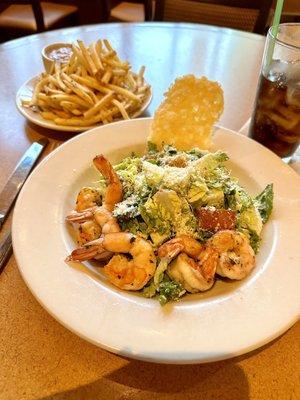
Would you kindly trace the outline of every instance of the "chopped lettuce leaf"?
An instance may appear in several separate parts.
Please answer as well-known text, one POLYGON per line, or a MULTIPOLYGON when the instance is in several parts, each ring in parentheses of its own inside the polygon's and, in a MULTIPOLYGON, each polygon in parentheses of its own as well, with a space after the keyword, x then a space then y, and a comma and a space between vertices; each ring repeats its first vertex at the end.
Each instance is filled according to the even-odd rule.
POLYGON ((237 224, 240 228, 249 230, 250 232, 254 232, 259 236, 262 230, 262 220, 258 211, 254 205, 251 205, 251 206, 241 212, 237 214, 237 224))
POLYGON ((142 198, 140 198, 135 195, 131 195, 123 201, 119 203, 117 203, 113 211, 113 216, 117 218, 119 222, 121 221, 128 220, 134 218, 140 214, 139 210, 139 206, 142 202, 142 198))
POLYGON ((164 306, 167 302, 172 301, 178 301, 180 297, 184 295, 186 292, 181 284, 177 282, 170 279, 166 273, 162 272, 159 283, 157 284, 154 283, 154 279, 151 279, 149 283, 145 286, 141 292, 142 295, 147 298, 151 298, 157 295, 159 301, 161 306, 164 306))
POLYGON ((221 151, 218 151, 214 153, 209 153, 205 155, 194 163, 193 165, 197 173, 199 174, 206 179, 215 178, 215 169, 220 166, 223 162, 227 161, 229 158, 226 153, 225 153, 221 151))
POLYGON ((172 195, 165 191, 158 191, 154 196, 149 198, 144 204, 140 206, 140 212, 143 219, 151 231, 157 232, 170 238, 172 230, 172 225, 171 225, 174 213, 180 210, 181 203, 179 198, 175 192, 172 199, 172 195))
POLYGON ((247 230, 249 234, 252 232, 259 236, 261 234, 263 223, 262 219, 260 215, 259 210, 255 203, 251 197, 244 188, 239 185, 235 180, 231 179, 226 184, 224 188, 224 204, 225 208, 230 209, 237 211, 237 225, 240 230, 247 230))
POLYGON ((247 230, 249 234, 252 232, 259 236, 262 230, 262 220, 259 211, 250 195, 246 191, 245 189, 238 184, 235 180, 231 179, 232 180, 227 181, 224 188, 224 207, 237 211, 237 225, 240 230, 247 230))
POLYGON ((273 207, 274 192, 273 191, 273 184, 270 184, 266 186, 266 187, 261 194, 260 194, 254 199, 254 203, 256 206, 259 212, 262 219, 263 223, 266 223, 268 220, 272 211, 273 207))
POLYGON ((178 158, 183 159, 188 163, 195 161, 207 154, 208 154, 208 150, 202 150, 195 148, 189 151, 179 151, 174 147, 169 145, 165 145, 162 151, 157 151, 157 146, 149 141, 148 143, 148 153, 143 156, 141 160, 146 160, 155 164, 160 165, 168 165, 173 164, 174 160, 178 158))
POLYGON ((140 174, 142 163, 140 158, 136 157, 128 157, 124 159, 118 164, 114 167, 122 183, 124 198, 131 196, 133 194, 137 194, 140 192, 141 186, 147 188, 147 185, 140 181, 140 174))
POLYGON ((156 232, 169 238, 173 235, 187 234, 185 235, 195 236, 197 226, 196 219, 187 201, 183 198, 179 197, 175 191, 171 190, 159 190, 155 195, 149 198, 146 203, 140 206, 140 212, 143 219, 147 225, 150 231, 156 232))
POLYGON ((96 180, 97 189, 98 189, 102 199, 104 198, 106 191, 107 187, 106 182, 104 178, 105 177, 101 177, 97 182, 96 180))
POLYGON ((189 159, 190 161, 194 161, 198 159, 203 157, 205 155, 209 153, 209 151, 207 150, 201 150, 198 148, 194 148, 191 150, 186 152, 187 155, 188 153, 189 159))
POLYGON ((141 217, 137 217, 132 219, 120 221, 120 226, 122 231, 128 231, 135 235, 139 235, 147 239, 149 234, 148 228, 146 224, 142 219, 141 217))
POLYGON ((152 241, 155 248, 159 246, 166 241, 169 237, 169 236, 165 234, 161 234, 157 232, 152 231, 151 233, 150 231, 150 237, 152 241))
POLYGON ((151 298, 155 296, 156 294, 156 289, 157 289, 153 279, 153 277, 148 284, 142 289, 142 294, 144 297, 151 298))
POLYGON ((257 235, 257 233, 248 229, 242 228, 239 226, 238 225, 237 229, 246 236, 248 237, 250 244, 256 254, 258 253, 260 246, 260 244, 261 240, 259 235, 257 235))
POLYGON ((158 298, 161 306, 164 306, 167 302, 172 301, 178 301, 180 297, 184 295, 186 292, 182 285, 178 282, 171 280, 165 272, 164 278, 159 285, 158 290, 159 293, 158 298))
POLYGON ((235 197, 236 192, 235 185, 232 185, 232 182, 229 182, 224 188, 224 206, 226 209, 237 210, 237 206, 236 195, 235 197))
POLYGON ((225 208, 229 208, 238 211, 242 211, 252 206, 253 205, 253 201, 251 197, 242 186, 239 185, 236 179, 232 178, 227 180, 224 184, 223 188, 224 194, 224 202, 225 208))
POLYGON ((257 236, 257 233, 253 231, 250 231, 250 235, 249 240, 250 240, 250 244, 256 254, 258 253, 260 246, 261 239, 260 238, 258 234, 257 236))
POLYGON ((169 262, 170 261, 166 259, 162 259, 158 265, 155 272, 153 281, 154 281, 155 286, 158 287, 158 286, 163 279, 164 273, 167 269, 169 262))
POLYGON ((153 189, 166 189, 173 190, 184 197, 187 196, 188 201, 195 202, 202 198, 208 190, 208 188, 221 190, 223 182, 229 177, 229 172, 226 168, 222 166, 222 162, 226 161, 229 157, 224 153, 220 151, 213 153, 204 154, 195 148, 190 154, 182 152, 178 152, 169 145, 165 150, 164 156, 160 158, 160 163, 149 160, 147 158, 142 161, 142 172, 145 177, 146 184, 153 189), (174 157, 181 157, 180 160, 185 166, 169 164, 170 160, 175 160, 174 157))
POLYGON ((146 183, 149 187, 154 188, 159 188, 163 180, 165 173, 165 171, 163 167, 154 164, 148 161, 143 161, 142 164, 142 168, 146 183))
POLYGON ((174 224, 174 231, 175 235, 179 236, 180 235, 187 235, 193 237, 197 236, 196 235, 197 227, 197 220, 187 201, 184 199, 182 199, 182 203, 181 214, 177 214, 175 215, 174 224))
POLYGON ((252 206, 252 200, 250 196, 245 190, 245 189, 241 187, 238 185, 236 185, 235 192, 236 205, 236 209, 239 211, 243 211, 243 210, 247 209, 252 206))
POLYGON ((191 183, 189 189, 187 193, 187 200, 192 204, 197 202, 202 199, 204 195, 208 192, 208 189, 206 184, 204 180, 201 176, 192 176, 191 179, 191 183))
POLYGON ((160 166, 152 163, 148 161, 143 161, 143 174, 144 172, 146 182, 149 187, 157 189, 162 188, 166 189, 175 190, 179 193, 184 194, 186 192, 190 182, 190 174, 188 169, 184 168, 169 166, 160 166))
POLYGON ((230 179, 230 173, 228 169, 223 166, 219 166, 214 169, 206 179, 207 186, 210 188, 221 189, 219 188, 224 189, 224 187, 230 179))
POLYGON ((214 206, 218 208, 223 208, 224 204, 224 193, 222 189, 212 188, 203 196, 197 204, 197 206, 214 206))
POLYGON ((166 166, 165 168, 164 166, 165 174, 162 183, 161 187, 167 189, 174 190, 178 193, 182 195, 185 195, 190 184, 190 173, 188 169, 186 168, 174 167, 166 166))

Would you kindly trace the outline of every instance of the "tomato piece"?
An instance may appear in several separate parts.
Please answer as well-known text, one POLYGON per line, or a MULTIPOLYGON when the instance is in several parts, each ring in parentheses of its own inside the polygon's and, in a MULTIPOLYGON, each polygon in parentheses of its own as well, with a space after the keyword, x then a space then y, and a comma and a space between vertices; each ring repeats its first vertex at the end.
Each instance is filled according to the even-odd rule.
POLYGON ((226 229, 231 230, 235 230, 236 220, 236 212, 231 210, 210 208, 206 207, 196 209, 196 215, 198 219, 198 223, 200 228, 208 231, 215 232, 226 229))

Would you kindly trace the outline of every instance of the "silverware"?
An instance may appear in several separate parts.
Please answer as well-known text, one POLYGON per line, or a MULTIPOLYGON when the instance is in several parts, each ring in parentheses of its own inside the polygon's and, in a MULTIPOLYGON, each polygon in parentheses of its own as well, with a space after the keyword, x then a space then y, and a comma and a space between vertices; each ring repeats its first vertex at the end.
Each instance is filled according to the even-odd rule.
POLYGON ((1 242, 0 247, 0 275, 5 266, 12 253, 12 240, 11 233, 10 228, 1 242))
MULTIPOLYGON (((42 152, 49 143, 48 139, 44 138, 36 142, 34 142, 22 157, 0 194, 0 230, 20 190, 42 152)), ((0 243, 0 275, 12 253, 12 240, 10 227, 8 227, 6 233, 0 243)))
POLYGON ((30 147, 25 153, 17 165, 15 169, 0 194, 0 229, 10 210, 20 190, 33 167, 37 160, 40 155, 49 142, 45 137, 39 141, 33 143, 30 147))

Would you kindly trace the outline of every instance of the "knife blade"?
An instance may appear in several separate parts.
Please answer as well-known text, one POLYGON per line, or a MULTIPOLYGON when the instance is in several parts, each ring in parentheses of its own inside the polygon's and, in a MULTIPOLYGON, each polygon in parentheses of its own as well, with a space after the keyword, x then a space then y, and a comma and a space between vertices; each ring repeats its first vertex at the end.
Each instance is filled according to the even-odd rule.
POLYGON ((8 231, 3 239, 0 244, 0 275, 3 270, 6 264, 12 253, 12 241, 11 232, 9 229, 8 231))
POLYGON ((15 169, 9 178, 3 189, 0 194, 0 230, 20 190, 33 167, 42 152, 49 142, 48 138, 44 138, 36 142, 34 142, 25 153, 17 165, 15 169))

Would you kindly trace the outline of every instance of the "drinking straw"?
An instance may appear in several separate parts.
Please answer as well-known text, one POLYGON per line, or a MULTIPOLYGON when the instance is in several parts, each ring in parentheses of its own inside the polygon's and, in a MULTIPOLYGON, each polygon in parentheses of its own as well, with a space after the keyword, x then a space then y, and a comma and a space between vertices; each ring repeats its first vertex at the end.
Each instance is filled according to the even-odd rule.
POLYGON ((277 0, 274 16, 273 23, 271 30, 272 35, 270 35, 270 41, 269 48, 267 56, 267 63, 266 63, 268 67, 270 66, 273 56, 276 38, 278 33, 281 16, 284 0, 277 0))

